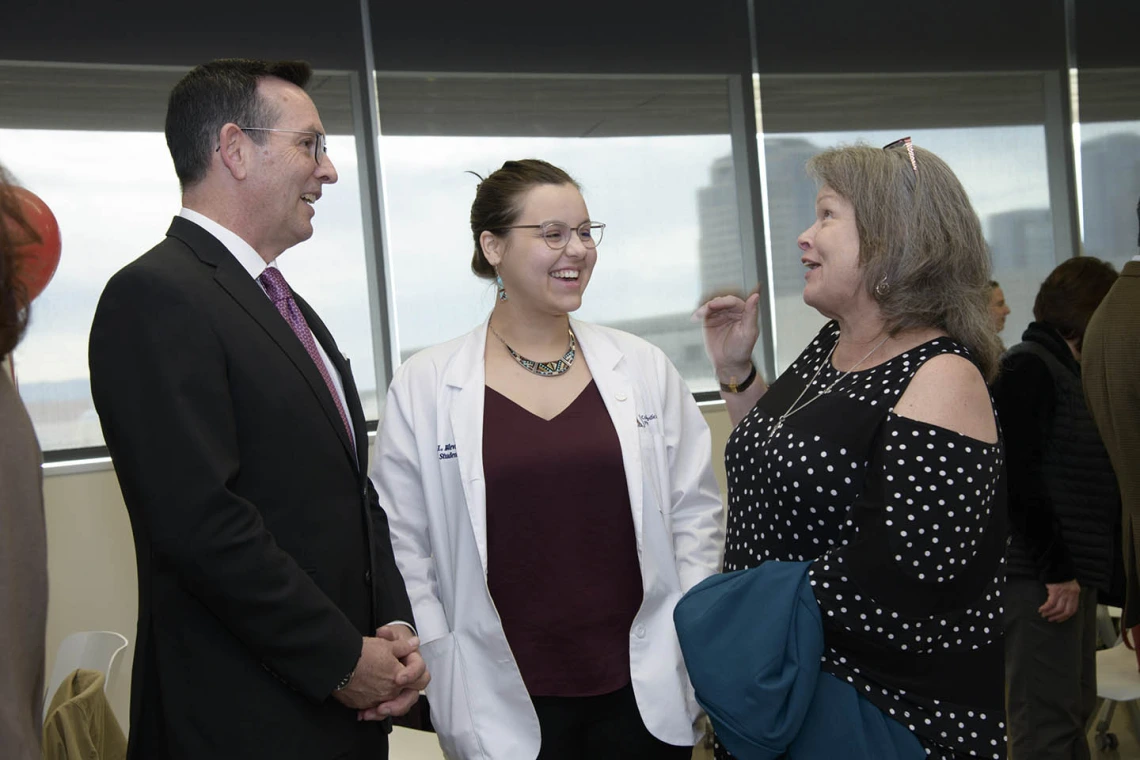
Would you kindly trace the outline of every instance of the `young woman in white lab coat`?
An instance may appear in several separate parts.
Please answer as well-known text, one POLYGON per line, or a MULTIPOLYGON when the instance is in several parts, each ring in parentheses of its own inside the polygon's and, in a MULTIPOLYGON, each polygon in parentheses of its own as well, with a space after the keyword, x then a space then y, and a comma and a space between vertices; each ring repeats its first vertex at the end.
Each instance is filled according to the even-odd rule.
POLYGON ((432 723, 449 758, 688 759, 699 733, 693 725, 699 714, 681 657, 671 614, 682 593, 719 570, 723 544, 722 503, 712 470, 710 434, 690 392, 662 350, 631 334, 571 319, 591 278, 604 226, 591 220, 578 186, 565 172, 541 160, 510 161, 479 184, 471 215, 476 275, 497 281, 499 296, 489 320, 461 338, 419 352, 395 372, 380 425, 371 474, 389 518, 395 554, 413 605, 421 652, 432 676, 427 692, 432 723))

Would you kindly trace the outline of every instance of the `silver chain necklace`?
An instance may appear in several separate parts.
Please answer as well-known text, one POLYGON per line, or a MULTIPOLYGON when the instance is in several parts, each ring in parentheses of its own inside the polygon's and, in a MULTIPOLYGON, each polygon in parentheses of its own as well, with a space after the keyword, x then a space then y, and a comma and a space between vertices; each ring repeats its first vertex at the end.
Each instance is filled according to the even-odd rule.
POLYGON ((890 335, 886 336, 855 364, 849 369, 843 372, 833 381, 814 396, 797 406, 806 392, 815 382, 824 366, 828 364, 838 343, 838 338, 820 364, 812 377, 789 407, 778 419, 767 436, 767 440, 771 440, 782 427, 786 419, 796 412, 800 411, 822 396, 827 395, 838 383, 855 370, 886 342, 890 335))
POLYGON ((488 327, 492 333, 503 345, 517 363, 531 373, 545 377, 553 377, 562 375, 569 371, 576 357, 576 340, 572 330, 568 328, 569 346, 563 357, 550 362, 540 362, 528 359, 516 352, 495 329, 488 321, 488 327))

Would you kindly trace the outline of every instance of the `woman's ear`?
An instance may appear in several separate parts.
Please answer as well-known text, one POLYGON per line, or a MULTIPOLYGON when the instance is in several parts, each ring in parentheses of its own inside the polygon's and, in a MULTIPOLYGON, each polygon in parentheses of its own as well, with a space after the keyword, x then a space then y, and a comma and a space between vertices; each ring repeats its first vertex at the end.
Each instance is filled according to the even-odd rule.
POLYGON ((500 237, 489 231, 484 230, 480 235, 479 242, 484 255, 490 265, 497 268, 501 263, 505 249, 505 241, 500 237))

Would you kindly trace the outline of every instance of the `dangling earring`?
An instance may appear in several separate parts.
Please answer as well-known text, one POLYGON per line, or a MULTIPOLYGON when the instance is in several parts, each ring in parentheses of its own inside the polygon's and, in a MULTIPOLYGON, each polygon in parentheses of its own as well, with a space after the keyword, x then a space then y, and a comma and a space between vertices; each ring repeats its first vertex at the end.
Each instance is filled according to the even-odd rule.
POLYGON ((497 288, 498 301, 507 301, 507 296, 504 284, 501 277, 497 272, 495 280, 497 288))
POLYGON ((874 288, 874 293, 881 298, 889 293, 889 284, 885 275, 874 288))

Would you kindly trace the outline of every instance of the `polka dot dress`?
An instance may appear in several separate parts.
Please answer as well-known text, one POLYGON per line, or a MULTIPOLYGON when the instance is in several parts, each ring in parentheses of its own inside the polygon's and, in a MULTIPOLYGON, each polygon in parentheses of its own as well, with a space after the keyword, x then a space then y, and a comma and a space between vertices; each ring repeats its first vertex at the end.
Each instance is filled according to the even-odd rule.
MULTIPOLYGON (((827 629, 842 631, 902 656, 933 653, 970 659, 972 651, 1000 649, 1004 566, 999 558, 984 567, 968 603, 929 615, 901 614, 851 581, 851 547, 871 514, 894 562, 890 569, 906 583, 919 582, 935 589, 952 588, 961 575, 977 576, 980 561, 972 563, 995 530, 990 515, 1004 514, 1001 447, 894 414, 891 410, 923 362, 942 353, 968 354, 964 347, 947 338, 937 338, 870 369, 843 375, 832 367, 829 354, 838 337, 838 326, 831 322, 734 430, 725 449, 730 502, 724 571, 751 568, 767 560, 814 561, 809 577, 827 629), (779 417, 795 404, 799 409, 779 424, 779 417)), ((1006 740, 1003 710, 979 709, 968 694, 955 700, 941 699, 880 680, 858 658, 826 645, 821 669, 851 683, 864 697, 915 732, 930 758, 1006 758, 1006 740)), ((718 742, 715 755, 721 760, 732 757, 718 742)), ((1000 693, 1001 673, 993 674, 1000 693)), ((987 703, 1002 702, 998 692, 987 703)))

